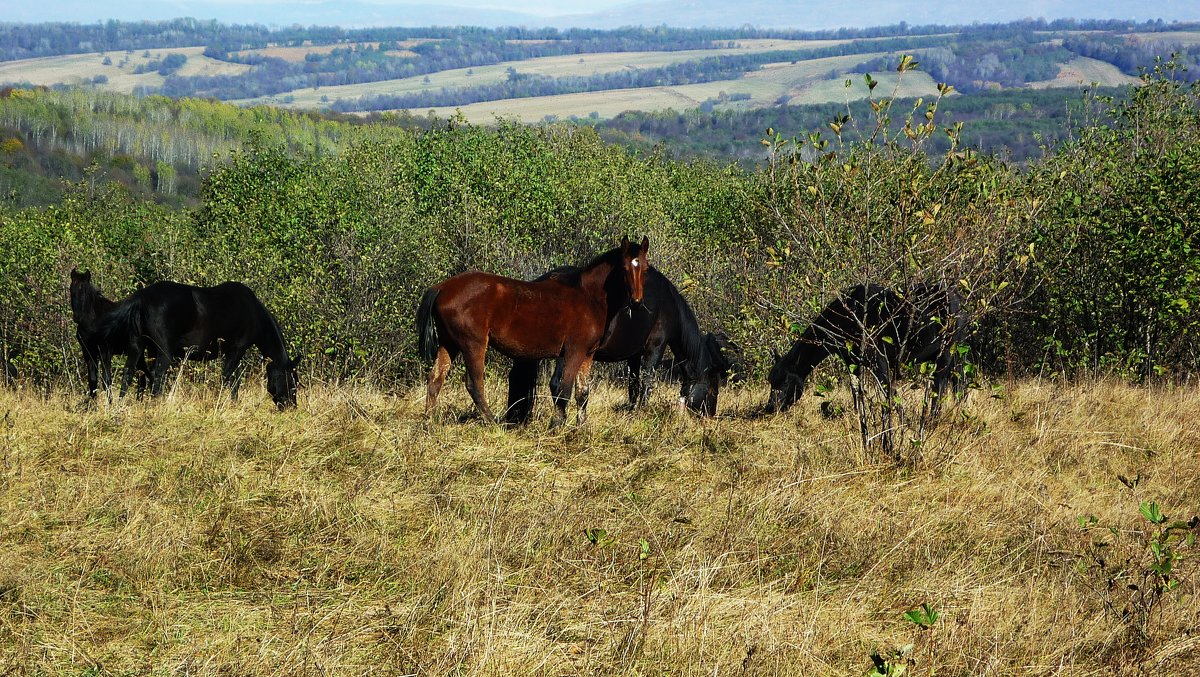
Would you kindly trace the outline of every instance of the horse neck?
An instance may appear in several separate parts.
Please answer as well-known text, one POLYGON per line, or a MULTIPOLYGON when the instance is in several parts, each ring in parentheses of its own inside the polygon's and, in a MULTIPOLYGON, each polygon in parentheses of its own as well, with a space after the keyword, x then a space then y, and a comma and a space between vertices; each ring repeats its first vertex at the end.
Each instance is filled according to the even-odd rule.
POLYGON ((689 365, 711 364, 712 360, 708 359, 708 343, 705 335, 701 330, 694 314, 690 307, 674 287, 668 281, 670 300, 674 307, 677 318, 677 323, 680 333, 679 341, 680 351, 684 354, 676 356, 686 360, 689 365))
POLYGON ((256 344, 262 355, 270 360, 271 368, 282 368, 290 359, 282 334, 277 322, 271 313, 260 303, 259 310, 265 317, 264 328, 260 333, 256 344))
MULTIPOLYGON (((594 298, 603 300, 607 304, 608 281, 613 274, 621 269, 611 261, 602 259, 580 272, 579 279, 581 288, 594 298)), ((625 285, 622 280, 621 285, 625 285)))
POLYGON ((807 378, 819 363, 831 354, 833 348, 828 338, 814 325, 809 326, 784 357, 784 361, 791 371, 803 379, 807 378))
POLYGON ((72 309, 75 321, 82 325, 91 325, 110 312, 117 304, 113 301, 104 297, 95 286, 89 286, 83 292, 72 299, 72 309))

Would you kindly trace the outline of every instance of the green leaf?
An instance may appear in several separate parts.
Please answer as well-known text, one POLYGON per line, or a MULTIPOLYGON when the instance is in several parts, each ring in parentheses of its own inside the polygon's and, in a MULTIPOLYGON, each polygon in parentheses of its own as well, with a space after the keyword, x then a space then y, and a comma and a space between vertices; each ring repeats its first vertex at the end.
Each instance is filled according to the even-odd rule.
POLYGON ((1139 512, 1149 521, 1154 524, 1161 524, 1167 519, 1161 512, 1157 503, 1153 502, 1142 502, 1139 507, 1139 512))

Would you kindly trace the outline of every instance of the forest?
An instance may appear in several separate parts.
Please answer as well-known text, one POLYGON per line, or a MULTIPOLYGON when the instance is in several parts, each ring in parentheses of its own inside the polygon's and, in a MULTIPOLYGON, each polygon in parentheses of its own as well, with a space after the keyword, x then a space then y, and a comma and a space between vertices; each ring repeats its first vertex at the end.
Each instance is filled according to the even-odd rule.
MULTIPOLYGON (((132 173, 134 190, 87 171, 52 205, 24 207, 16 197, 24 185, 11 184, 4 212, 4 337, 24 372, 54 381, 69 372, 61 286, 71 265, 92 268, 117 293, 156 279, 245 280, 273 303, 300 350, 319 372, 346 378, 366 371, 389 380, 414 373, 409 310, 422 286, 453 272, 479 267, 524 278, 555 265, 582 261, 623 233, 647 233, 656 244, 656 265, 688 286, 701 316, 745 346, 759 363, 800 325, 810 309, 787 300, 823 298, 867 272, 883 280, 918 275, 952 280, 972 290, 991 338, 977 356, 988 369, 1065 372, 1117 370, 1140 378, 1191 373, 1197 364, 1194 239, 1196 200, 1195 91, 1168 61, 1125 97, 1094 96, 1075 113, 1081 126, 1020 166, 969 147, 965 130, 978 123, 950 115, 952 100, 875 102, 874 112, 833 113, 823 128, 792 119, 756 139, 766 159, 743 165, 703 158, 679 159, 607 143, 588 126, 502 124, 495 130, 409 117, 406 124, 351 124, 267 109, 240 109, 196 100, 160 101, 11 90, 0 108, 0 124, 27 130, 5 141, 6 167, 35 162, 22 145, 56 143, 63 152, 111 158, 105 171, 132 173), (176 165, 189 167, 200 196, 194 206, 157 202, 152 195, 180 189, 176 165), (29 124, 38 108, 60 112, 71 127, 29 124), (164 133, 132 133, 144 123, 164 133)), ((1019 110, 1001 99, 985 110, 1019 110)))

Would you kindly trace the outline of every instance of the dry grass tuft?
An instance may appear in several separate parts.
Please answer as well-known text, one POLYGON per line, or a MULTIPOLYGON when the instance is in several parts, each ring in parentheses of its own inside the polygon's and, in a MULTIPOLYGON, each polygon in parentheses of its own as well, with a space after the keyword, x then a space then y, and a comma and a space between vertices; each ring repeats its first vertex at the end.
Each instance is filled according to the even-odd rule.
POLYGON ((1200 393, 1188 388, 1142 389, 1100 380, 1087 384, 1020 383, 999 400, 979 392, 943 420, 916 465, 901 470, 863 454, 850 417, 826 419, 812 397, 787 416, 754 418, 764 396, 761 386, 729 394, 721 420, 702 422, 675 414, 665 385, 646 412, 621 411, 619 386, 598 386, 587 426, 548 430, 546 405, 531 427, 511 431, 469 419, 469 401, 458 385, 447 388, 436 420, 424 421, 419 389, 389 396, 366 387, 313 387, 304 392, 300 410, 277 414, 259 386, 248 386, 237 404, 211 389, 184 384, 162 402, 120 401, 84 409, 74 393, 0 392, 0 672, 15 674, 714 674, 865 674, 871 653, 916 643, 906 662, 912 674, 1185 674, 1198 666, 1200 627, 1195 552, 1176 565, 1184 584, 1161 601, 1139 637, 1119 609, 1124 593, 1095 567, 1096 538, 1135 569, 1149 560, 1139 502, 1156 500, 1173 519, 1200 513, 1200 393), (943 612, 931 639, 900 616, 924 602, 943 612), (1097 529, 1080 529, 1082 515, 1094 516, 1097 529))

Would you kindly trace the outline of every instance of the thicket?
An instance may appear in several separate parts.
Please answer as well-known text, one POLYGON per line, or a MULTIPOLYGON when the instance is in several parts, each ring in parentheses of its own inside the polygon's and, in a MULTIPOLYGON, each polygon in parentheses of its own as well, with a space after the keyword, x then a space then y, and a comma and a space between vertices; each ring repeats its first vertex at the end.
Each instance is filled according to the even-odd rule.
POLYGON ((59 205, 33 208, 0 207, 0 335, 25 376, 49 382, 77 372, 77 361, 66 291, 70 267, 90 268, 104 291, 114 298, 161 277, 204 285, 235 278, 249 283, 277 314, 293 349, 323 378, 362 376, 384 382, 419 374, 411 323, 419 292, 447 276, 471 268, 526 278, 563 263, 579 263, 626 235, 649 235, 653 262, 679 284, 707 328, 722 328, 746 349, 750 364, 765 370, 770 349, 783 349, 834 292, 864 278, 900 285, 915 279, 944 282, 962 290, 980 326, 973 354, 986 368, 1019 370, 1113 371, 1135 377, 1188 374, 1200 363, 1196 300, 1200 116, 1196 90, 1164 67, 1146 76, 1146 86, 1025 170, 963 148, 961 127, 941 124, 941 100, 902 104, 876 91, 873 112, 861 118, 840 114, 822 130, 793 136, 774 129, 764 142, 772 160, 754 169, 705 161, 682 162, 605 143, 594 130, 570 125, 474 127, 453 121, 423 131, 371 125, 347 130, 338 147, 296 151, 277 139, 253 138, 206 174, 198 209, 165 208, 115 187, 78 182, 59 205), (946 151, 930 150, 938 136, 951 139, 946 151))

